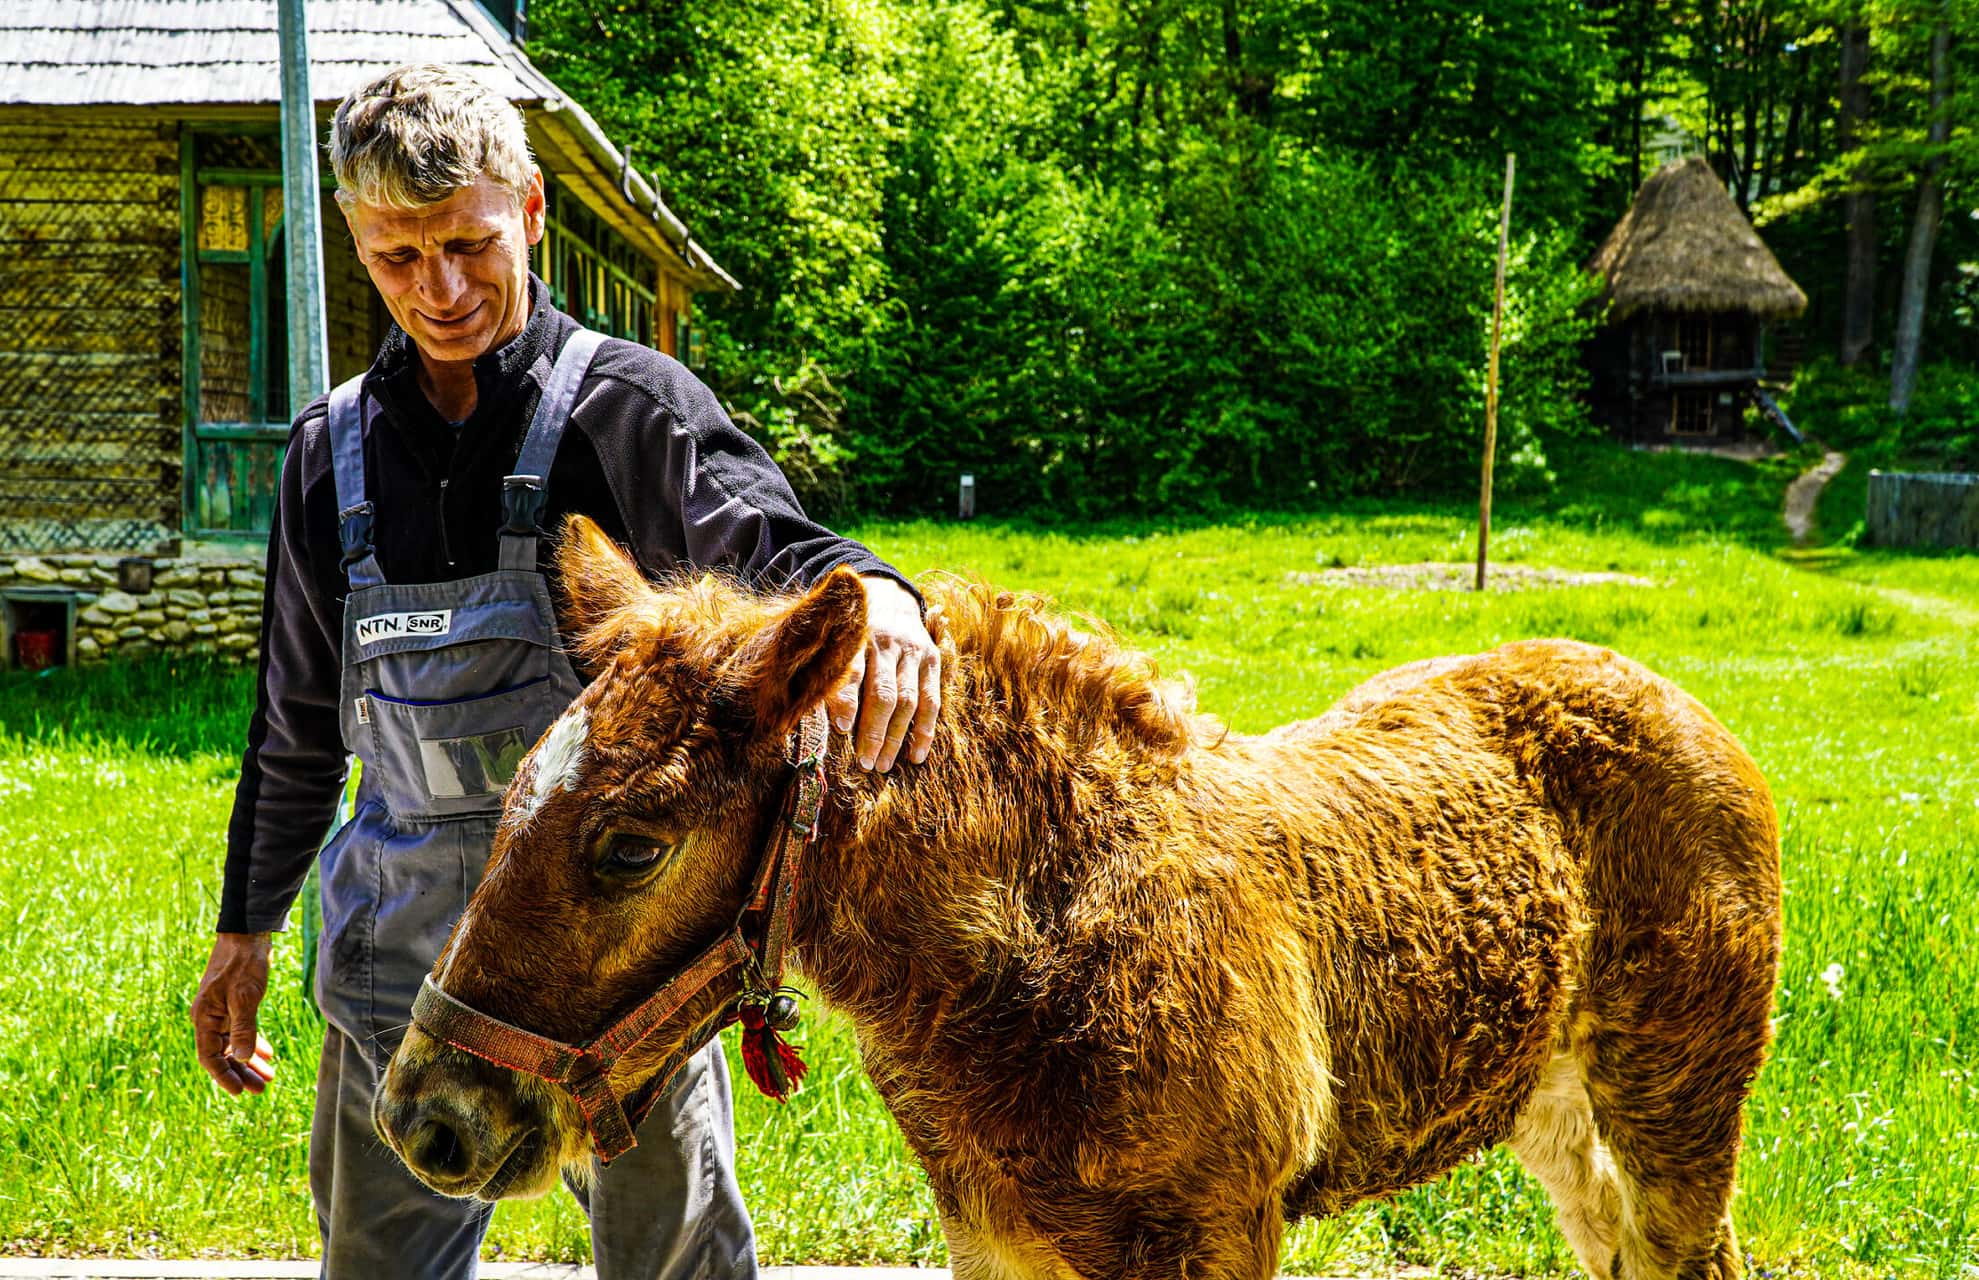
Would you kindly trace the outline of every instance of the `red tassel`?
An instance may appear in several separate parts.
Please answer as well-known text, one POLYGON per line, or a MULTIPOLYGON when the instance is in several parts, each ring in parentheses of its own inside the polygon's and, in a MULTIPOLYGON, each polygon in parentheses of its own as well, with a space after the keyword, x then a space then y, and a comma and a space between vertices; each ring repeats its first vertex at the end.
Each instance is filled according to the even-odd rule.
POLYGON ((741 1039, 744 1067, 751 1080, 762 1093, 778 1102, 785 1102, 809 1070, 794 1048, 782 1039, 778 1032, 767 1024, 762 1006, 749 1006, 742 1009, 740 1019, 743 1028, 741 1039))

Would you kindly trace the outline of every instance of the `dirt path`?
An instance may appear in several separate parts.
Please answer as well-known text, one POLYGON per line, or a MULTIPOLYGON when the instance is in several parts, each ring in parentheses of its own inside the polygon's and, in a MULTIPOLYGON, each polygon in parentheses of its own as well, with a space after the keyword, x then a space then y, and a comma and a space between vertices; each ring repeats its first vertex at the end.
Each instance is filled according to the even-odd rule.
POLYGON ((1795 546, 1805 546, 1812 534, 1814 509, 1820 493, 1846 463, 1846 455, 1835 451, 1827 451, 1821 461, 1793 481, 1785 496, 1783 519, 1795 546))

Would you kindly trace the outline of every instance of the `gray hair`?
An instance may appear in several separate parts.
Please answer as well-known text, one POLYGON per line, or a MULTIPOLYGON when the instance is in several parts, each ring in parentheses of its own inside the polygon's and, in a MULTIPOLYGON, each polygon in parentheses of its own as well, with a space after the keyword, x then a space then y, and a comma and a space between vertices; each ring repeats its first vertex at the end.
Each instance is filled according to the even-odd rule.
POLYGON ((519 205, 525 199, 534 167, 521 114, 515 105, 457 68, 434 64, 408 64, 393 69, 347 96, 336 109, 331 130, 330 153, 339 202, 348 208, 353 201, 399 209, 418 209, 444 200, 488 174, 515 195, 519 205))

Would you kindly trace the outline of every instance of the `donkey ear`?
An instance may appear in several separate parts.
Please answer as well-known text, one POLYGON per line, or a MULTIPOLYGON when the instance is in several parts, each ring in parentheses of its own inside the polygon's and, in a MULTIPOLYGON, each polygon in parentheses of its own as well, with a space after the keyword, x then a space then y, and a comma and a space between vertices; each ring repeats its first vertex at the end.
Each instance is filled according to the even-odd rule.
POLYGON ((805 715, 838 689, 865 642, 867 630, 867 603, 864 585, 854 571, 838 567, 819 582, 765 630, 745 649, 740 672, 759 732, 781 737, 793 730, 805 715))
POLYGON ((651 596, 652 589, 635 563, 592 519, 582 515, 571 515, 564 523, 556 554, 563 603, 562 616, 563 628, 583 650, 608 652, 618 647, 615 631, 625 608, 651 596))

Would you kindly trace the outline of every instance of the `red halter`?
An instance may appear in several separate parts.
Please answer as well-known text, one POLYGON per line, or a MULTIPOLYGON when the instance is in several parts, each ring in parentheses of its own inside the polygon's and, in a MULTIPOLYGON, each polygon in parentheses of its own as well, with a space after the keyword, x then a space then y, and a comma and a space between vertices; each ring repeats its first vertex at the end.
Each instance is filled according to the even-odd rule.
POLYGON ((824 793, 823 757, 830 729, 822 706, 807 716, 795 737, 794 776, 756 872, 752 889, 730 928, 659 989, 587 1044, 571 1046, 514 1026, 472 1008, 444 992, 428 974, 413 1005, 412 1019, 425 1033, 471 1055, 569 1089, 582 1110, 597 1153, 607 1163, 637 1144, 633 1133, 654 1107, 666 1082, 707 1040, 684 1046, 663 1064, 627 1108, 610 1087, 610 1071, 625 1054, 668 1025, 696 997, 713 986, 721 989, 721 1015, 708 1039, 739 1018, 745 1025, 744 1060, 752 1079, 765 1093, 781 1102, 804 1073, 804 1065, 778 1035, 796 1024, 795 1002, 779 994, 791 929, 791 906, 803 846, 815 836, 824 793))

